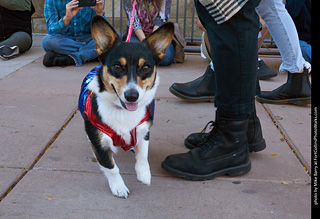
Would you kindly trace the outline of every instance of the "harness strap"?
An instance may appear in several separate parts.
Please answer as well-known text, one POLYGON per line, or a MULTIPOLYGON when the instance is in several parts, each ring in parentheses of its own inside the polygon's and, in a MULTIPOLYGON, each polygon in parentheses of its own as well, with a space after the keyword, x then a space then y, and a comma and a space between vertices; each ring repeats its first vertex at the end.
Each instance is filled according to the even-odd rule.
POLYGON ((113 141, 114 146, 121 146, 125 151, 130 150, 134 152, 133 148, 135 147, 137 143, 136 132, 136 127, 140 125, 146 121, 151 115, 151 110, 149 106, 147 108, 147 112, 139 123, 130 133, 131 137, 131 141, 130 144, 126 144, 126 143, 123 138, 114 131, 111 127, 99 120, 92 110, 92 104, 91 100, 94 93, 94 92, 90 91, 85 102, 84 113, 85 117, 98 129, 108 135, 113 141))

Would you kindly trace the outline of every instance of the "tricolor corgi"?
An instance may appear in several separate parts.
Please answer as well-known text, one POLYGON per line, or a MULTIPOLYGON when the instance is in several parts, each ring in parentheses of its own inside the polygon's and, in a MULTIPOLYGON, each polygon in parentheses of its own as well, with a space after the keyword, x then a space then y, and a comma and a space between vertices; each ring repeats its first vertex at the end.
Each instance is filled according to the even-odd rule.
POLYGON ((117 146, 121 146, 125 150, 134 150, 136 159, 135 168, 138 180, 147 185, 151 184, 151 174, 148 159, 149 135, 149 130, 152 125, 153 119, 154 99, 159 80, 156 66, 160 63, 161 59, 165 54, 165 51, 171 42, 174 32, 174 26, 171 22, 163 25, 141 42, 123 42, 113 28, 103 17, 97 15, 92 18, 91 29, 92 35, 96 45, 96 50, 99 56, 100 65, 94 68, 83 81, 79 101, 79 109, 85 121, 85 129, 92 146, 93 151, 102 171, 107 178, 112 194, 118 197, 127 198, 130 193, 123 180, 113 157, 113 155, 117 150, 117 146))

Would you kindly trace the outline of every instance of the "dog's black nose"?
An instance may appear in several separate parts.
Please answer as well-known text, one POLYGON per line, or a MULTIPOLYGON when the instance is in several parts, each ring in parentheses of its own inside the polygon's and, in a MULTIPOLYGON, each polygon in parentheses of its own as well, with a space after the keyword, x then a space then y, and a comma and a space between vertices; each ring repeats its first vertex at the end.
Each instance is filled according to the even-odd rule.
POLYGON ((137 101, 138 97, 139 99, 139 94, 137 90, 133 89, 128 89, 130 90, 125 91, 124 95, 125 99, 129 102, 133 102, 137 101))

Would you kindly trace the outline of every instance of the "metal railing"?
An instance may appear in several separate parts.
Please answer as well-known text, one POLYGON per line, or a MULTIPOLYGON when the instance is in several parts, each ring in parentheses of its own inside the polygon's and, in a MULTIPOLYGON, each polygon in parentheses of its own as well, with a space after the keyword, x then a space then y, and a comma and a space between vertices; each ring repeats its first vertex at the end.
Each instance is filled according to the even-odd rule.
MULTIPOLYGON (((172 0, 170 15, 169 21, 178 23, 181 31, 186 40, 188 48, 186 48, 186 51, 191 52, 200 52, 201 37, 202 31, 196 25, 197 17, 197 13, 194 5, 192 0, 172 0)), ((112 25, 115 29, 119 30, 121 35, 127 27, 127 17, 125 12, 123 9, 123 0, 112 0, 110 1, 105 1, 105 6, 106 16, 108 20, 112 25)), ((263 45, 258 54, 269 55, 279 55, 279 53, 274 42, 272 38, 265 40, 263 45)))
MULTIPOLYGON (((192 0, 172 0, 170 17, 169 21, 178 23, 179 24, 184 37, 190 42, 197 41, 201 41, 201 31, 195 28, 196 15, 196 11, 192 0)), ((105 1, 105 6, 106 16, 109 21, 115 29, 119 30, 122 34, 126 28, 127 24, 127 18, 124 10, 123 9, 123 0, 114 0, 110 1, 105 1)))

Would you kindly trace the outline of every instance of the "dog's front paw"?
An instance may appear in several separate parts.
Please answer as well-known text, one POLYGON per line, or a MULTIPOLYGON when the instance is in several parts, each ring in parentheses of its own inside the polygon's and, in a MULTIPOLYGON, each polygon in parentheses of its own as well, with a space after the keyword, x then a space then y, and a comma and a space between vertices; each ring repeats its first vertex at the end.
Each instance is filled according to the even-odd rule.
POLYGON ((148 186, 150 186, 151 182, 151 175, 150 168, 148 163, 142 163, 137 162, 135 167, 138 181, 139 181, 148 186))
POLYGON ((141 174, 137 175, 137 177, 138 181, 139 181, 148 186, 150 186, 151 182, 151 176, 150 172, 149 174, 144 173, 146 174, 141 174))
POLYGON ((117 184, 115 183, 111 183, 109 186, 113 195, 120 198, 124 198, 127 199, 127 198, 130 193, 129 189, 128 189, 124 183, 117 184))

